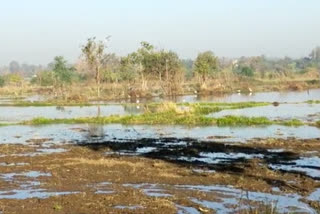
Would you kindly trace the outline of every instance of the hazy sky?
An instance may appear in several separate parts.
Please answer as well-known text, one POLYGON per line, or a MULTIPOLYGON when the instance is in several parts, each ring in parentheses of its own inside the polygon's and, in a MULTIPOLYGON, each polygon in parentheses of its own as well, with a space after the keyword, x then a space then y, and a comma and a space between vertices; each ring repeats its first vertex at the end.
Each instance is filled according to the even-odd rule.
POLYGON ((81 44, 85 42, 88 37, 97 36, 100 40, 108 35, 112 35, 110 50, 118 54, 123 55, 135 50, 139 45, 140 41, 148 41, 158 47, 174 50, 183 58, 194 58, 199 51, 212 50, 219 56, 235 57, 266 54, 271 57, 280 57, 284 56, 299 57, 307 55, 313 47, 320 45, 320 0, 112 0, 0 0, 0 64, 7 64, 13 59, 23 62, 39 64, 47 64, 57 55, 63 55, 73 63, 79 56, 81 44))

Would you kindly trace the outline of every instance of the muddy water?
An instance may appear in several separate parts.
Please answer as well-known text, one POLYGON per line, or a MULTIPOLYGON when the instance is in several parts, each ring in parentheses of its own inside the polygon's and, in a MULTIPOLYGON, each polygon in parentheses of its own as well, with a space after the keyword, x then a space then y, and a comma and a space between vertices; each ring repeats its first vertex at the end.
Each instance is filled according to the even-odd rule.
POLYGON ((249 108, 230 110, 224 110, 220 112, 214 113, 209 115, 209 117, 213 117, 217 118, 222 117, 229 115, 239 116, 254 117, 259 117, 263 116, 268 118, 272 120, 285 120, 298 119, 307 122, 316 121, 320 120, 320 104, 313 104, 301 103, 299 104, 281 104, 278 106, 273 106, 273 105, 249 108))
MULTIPOLYGON (((98 106, 92 106, 78 107, 80 106, 62 107, 49 106, 47 107, 5 107, 1 106, 0 109, 0 122, 19 122, 34 119, 32 118, 42 117, 54 119, 72 118, 87 117, 96 117, 99 113, 98 106)), ((108 105, 106 106, 100 106, 100 116, 120 115, 135 114, 139 113, 141 110, 136 106, 131 107, 131 108, 120 105, 108 105)))

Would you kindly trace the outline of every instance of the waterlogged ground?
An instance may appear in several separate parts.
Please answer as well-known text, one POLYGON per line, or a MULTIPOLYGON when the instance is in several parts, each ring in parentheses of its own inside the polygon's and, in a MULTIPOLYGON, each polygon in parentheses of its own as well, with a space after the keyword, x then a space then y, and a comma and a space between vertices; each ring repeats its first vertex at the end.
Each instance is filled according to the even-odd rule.
MULTIPOLYGON (((309 89, 311 90, 303 91, 267 92, 237 93, 231 94, 211 95, 213 96, 203 95, 194 95, 180 96, 168 98, 161 98, 157 97, 148 99, 139 99, 125 100, 120 102, 131 102, 136 103, 138 100, 140 103, 149 102, 157 102, 170 101, 179 103, 184 102, 224 102, 222 103, 231 102, 233 103, 242 102, 290 102, 288 103, 295 102, 305 102, 309 100, 320 100, 320 89, 309 89)), ((113 103, 118 103, 116 102, 110 102, 113 103)))
POLYGON ((277 204, 278 209, 282 212, 314 213, 319 209, 320 191, 320 156, 319 131, 314 127, 300 127, 292 128, 276 126, 269 135, 254 134, 259 128, 234 128, 201 127, 196 128, 174 127, 165 127, 108 125, 104 126, 70 125, 51 125, 38 127, 26 126, 8 126, 0 128, 0 152, 0 207, 3 213, 159 213, 239 213, 246 209, 260 208, 267 204, 277 204), (275 134, 282 129, 282 134, 275 134), (301 133, 314 133, 308 135, 301 133))
MULTIPOLYGON (((202 127, 137 125, 133 126, 117 125, 57 124, 59 125, 33 126, 12 125, 0 127, 0 213, 150 213, 178 213, 182 214, 213 213, 248 213, 252 210, 256 213, 263 213, 271 206, 276 207, 280 213, 319 213, 320 207, 320 129, 314 126, 282 126, 278 125, 239 127, 224 127, 210 126, 202 127)), ((316 121, 318 117, 318 104, 297 103, 312 99, 319 100, 315 89, 309 92, 308 98, 302 91, 295 94, 287 94, 285 100, 278 100, 277 96, 267 101, 282 101, 279 106, 267 106, 236 110, 227 110, 215 113, 214 117, 226 115, 266 116, 273 119, 300 119, 306 121, 316 121), (282 102, 292 102, 288 105, 282 102)), ((96 115, 97 106, 89 107, 67 107, 63 110, 55 107, 31 107, 29 111, 23 110, 14 111, 10 106, 6 113, 0 112, 0 119, 4 121, 15 121, 26 120, 36 115, 66 118, 96 115)), ((124 114, 139 113, 140 110, 133 105, 126 107, 116 105, 115 110, 109 106, 100 109, 100 114, 124 114)), ((20 107, 25 110, 30 107, 20 107)))
POLYGON ((95 117, 99 115, 101 116, 120 115, 137 114, 141 112, 140 106, 135 106, 129 107, 131 106, 113 105, 104 105, 102 106, 75 106, 63 107, 57 106, 59 107, 53 106, 39 106, 35 107, 31 106, 25 107, 4 106, 0 106, 0 123, 14 123, 31 120, 35 118, 43 117, 53 119, 75 118, 80 117, 95 117))
POLYGON ((233 110, 224 110, 220 112, 210 114, 209 116, 217 118, 222 117, 229 115, 240 116, 253 117, 257 117, 264 116, 272 120, 290 120, 293 118, 306 122, 314 122, 320 120, 320 104, 298 103, 300 104, 280 104, 276 106, 272 105, 258 107, 248 108, 233 110))

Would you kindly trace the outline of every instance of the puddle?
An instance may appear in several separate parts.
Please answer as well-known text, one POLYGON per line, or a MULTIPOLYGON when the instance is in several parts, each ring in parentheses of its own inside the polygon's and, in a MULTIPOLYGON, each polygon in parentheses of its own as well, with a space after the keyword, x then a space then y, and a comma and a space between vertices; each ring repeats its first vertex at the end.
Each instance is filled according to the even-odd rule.
POLYGON ((172 197, 172 195, 165 192, 165 190, 161 188, 161 187, 156 184, 149 184, 145 183, 147 184, 125 184, 122 186, 126 187, 130 187, 142 190, 143 191, 145 195, 155 197, 172 197))
POLYGON ((230 187, 222 186, 206 186, 180 185, 176 185, 177 188, 182 189, 193 190, 210 193, 219 193, 219 198, 224 202, 215 202, 203 200, 192 198, 191 200, 196 203, 208 208, 219 211, 219 213, 228 213, 236 211, 229 207, 235 207, 238 209, 248 208, 246 206, 241 200, 247 200, 261 202, 266 203, 273 203, 277 204, 277 208, 282 212, 288 212, 292 211, 292 209, 296 212, 300 211, 304 212, 312 210, 308 205, 300 201, 302 197, 296 194, 292 194, 276 195, 267 193, 255 192, 248 192, 238 189, 230 187))
POLYGON ((16 167, 29 165, 29 163, 10 163, 2 162, 1 161, 0 166, 11 167, 16 167))
POLYGON ((23 177, 32 178, 36 178, 44 176, 51 176, 51 174, 50 173, 46 173, 35 171, 31 171, 27 172, 17 173, 12 173, 0 174, 0 178, 4 179, 6 181, 10 181, 14 180, 14 177, 22 176, 23 177))
POLYGON ((309 200, 316 201, 320 201, 320 188, 318 189, 311 194, 306 198, 309 200))
POLYGON ((40 188, 40 182, 35 180, 25 180, 28 179, 36 179, 40 177, 48 177, 52 175, 50 173, 46 173, 35 171, 30 171, 28 172, 16 173, 12 173, 0 174, 0 179, 2 179, 5 181, 10 182, 14 182, 14 183, 19 185, 19 189, 12 189, 6 190, 0 189, 0 199, 15 199, 22 200, 32 198, 42 198, 40 199, 47 198, 53 196, 58 196, 79 193, 77 192, 52 192, 42 188, 40 188), (24 177, 24 179, 20 181, 21 180, 15 180, 16 177, 24 177))
POLYGON ((68 151, 68 150, 61 148, 40 148, 42 149, 37 149, 36 151, 41 153, 42 154, 49 154, 58 153, 62 153, 68 151))
POLYGON ((108 182, 101 182, 103 183, 99 183, 94 185, 89 185, 89 186, 94 188, 95 190, 95 194, 111 194, 115 193, 110 186, 112 184, 108 182))
POLYGON ((176 206, 178 209, 178 210, 177 214, 201 214, 198 210, 192 207, 189 207, 180 205, 176 205, 176 206))
POLYGON ((300 159, 281 164, 270 164, 269 167, 276 170, 280 170, 290 172, 294 171, 296 172, 300 172, 308 175, 313 178, 319 179, 320 181, 320 158, 318 157, 301 157, 300 159))
POLYGON ((312 104, 302 103, 300 104, 282 104, 276 107, 271 105, 258 107, 240 109, 228 110, 224 110, 220 112, 210 114, 207 116, 216 118, 223 117, 229 115, 237 116, 256 117, 261 117, 261 116, 269 118, 271 120, 291 120, 292 118, 301 120, 306 122, 311 121, 316 121, 320 120, 320 104, 312 104))
POLYGON ((119 209, 126 209, 133 210, 138 209, 142 209, 145 207, 138 205, 133 206, 129 206, 117 205, 119 206, 114 206, 114 208, 119 209))
POLYGON ((178 160, 181 160, 189 162, 195 162, 199 161, 200 162, 204 162, 210 164, 217 164, 222 163, 231 162, 239 160, 243 160, 243 159, 247 160, 255 158, 260 158, 260 159, 264 158, 264 155, 262 154, 253 154, 253 155, 241 153, 228 153, 230 154, 224 153, 219 153, 221 152, 213 153, 207 153, 201 152, 203 153, 199 153, 199 156, 201 157, 179 157, 178 160))
POLYGON ((210 173, 208 174, 212 173, 215 173, 217 171, 213 170, 210 170, 196 169, 191 170, 196 173, 210 173))
POLYGON ((47 198, 54 196, 59 196, 64 195, 75 194, 79 192, 48 192, 47 190, 43 189, 27 189, 25 190, 16 190, 4 191, 0 191, 0 199, 16 199, 21 200, 33 198, 38 198, 42 199, 47 198))
MULTIPOLYGON (((194 197, 189 197, 189 200, 206 208, 217 211, 219 213, 233 213, 240 209, 252 208, 252 203, 249 207, 248 201, 263 203, 271 203, 276 204, 279 211, 285 213, 294 211, 295 212, 313 212, 312 208, 307 204, 301 201, 302 196, 295 194, 283 194, 277 193, 273 194, 267 193, 246 191, 228 186, 223 186, 185 185, 152 184, 124 184, 125 187, 131 187, 142 190, 146 195, 160 197, 167 197, 173 195, 166 193, 167 189, 174 191, 195 191, 204 193, 216 197, 217 201, 202 200, 194 197), (158 193, 162 193, 166 196, 160 195, 161 196, 150 194, 150 191, 154 191, 158 193)), ((184 214, 187 213, 193 214, 200 213, 196 208, 177 204, 178 213, 184 214)), ((316 201, 320 196, 320 192, 317 191, 310 195, 310 200, 316 201)), ((189 193, 183 193, 186 195, 189 193)))

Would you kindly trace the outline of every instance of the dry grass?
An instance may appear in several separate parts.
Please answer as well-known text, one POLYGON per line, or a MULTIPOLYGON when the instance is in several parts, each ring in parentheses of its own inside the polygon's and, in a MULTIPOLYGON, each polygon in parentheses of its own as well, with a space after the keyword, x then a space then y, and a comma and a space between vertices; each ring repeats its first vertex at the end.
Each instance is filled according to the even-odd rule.
POLYGON ((121 166, 132 167, 137 167, 141 168, 145 167, 145 164, 141 162, 131 162, 126 160, 114 159, 109 158, 107 159, 96 159, 78 158, 70 158, 65 160, 69 163, 65 164, 68 166, 83 164, 88 165, 100 165, 109 167, 113 167, 121 165, 121 166))

